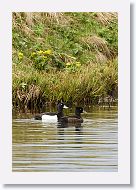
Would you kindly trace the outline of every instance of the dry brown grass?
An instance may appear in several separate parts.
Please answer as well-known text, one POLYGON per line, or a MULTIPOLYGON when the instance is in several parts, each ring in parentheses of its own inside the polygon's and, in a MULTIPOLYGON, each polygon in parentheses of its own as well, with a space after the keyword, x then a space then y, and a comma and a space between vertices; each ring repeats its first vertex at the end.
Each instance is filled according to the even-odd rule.
POLYGON ((96 57, 96 62, 99 63, 106 63, 108 60, 106 56, 102 53, 98 51, 97 50, 96 57))
POLYGON ((98 52, 98 57, 100 57, 100 55, 104 57, 103 58, 105 57, 103 56, 107 56, 105 58, 108 57, 106 58, 111 59, 112 57, 112 55, 107 45, 107 44, 106 40, 100 37, 93 35, 95 36, 84 37, 81 39, 82 41, 90 46, 92 46, 96 52, 97 54, 98 52))
POLYGON ((71 17, 63 15, 65 14, 61 12, 22 12, 24 13, 20 12, 15 12, 17 13, 13 13, 13 23, 14 27, 16 23, 16 19, 19 18, 23 20, 24 21, 26 21, 22 23, 24 23, 29 27, 34 26, 32 25, 36 22, 45 23, 45 21, 54 22, 56 22, 58 24, 64 25, 69 23, 72 19, 71 17))
POLYGON ((96 14, 95 12, 95 17, 97 21, 104 25, 108 25, 111 21, 118 18, 118 14, 115 12, 97 12, 96 14))

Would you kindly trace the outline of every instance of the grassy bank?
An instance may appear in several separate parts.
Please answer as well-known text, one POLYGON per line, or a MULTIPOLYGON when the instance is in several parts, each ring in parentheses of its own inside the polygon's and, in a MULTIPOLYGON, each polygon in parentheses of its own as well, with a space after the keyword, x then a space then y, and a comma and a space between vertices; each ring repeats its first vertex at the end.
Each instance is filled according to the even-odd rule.
POLYGON ((110 96, 117 98, 118 76, 118 69, 117 54, 118 50, 117 33, 117 17, 116 13, 13 13, 13 91, 13 107, 21 109, 27 108, 32 109, 43 108, 47 102, 55 103, 58 99, 62 99, 70 104, 71 102, 79 104, 88 103, 93 104, 97 104, 100 98, 110 96))

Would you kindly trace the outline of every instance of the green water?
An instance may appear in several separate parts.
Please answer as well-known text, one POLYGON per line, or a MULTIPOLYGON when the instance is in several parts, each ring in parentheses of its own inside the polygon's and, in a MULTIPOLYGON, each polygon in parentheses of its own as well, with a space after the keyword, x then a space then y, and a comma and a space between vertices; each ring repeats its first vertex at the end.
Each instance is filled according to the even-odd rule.
POLYGON ((16 115, 13 120, 13 128, 12 132, 13 144, 13 150, 12 166, 14 172, 56 172, 98 172, 116 172, 118 169, 118 116, 117 109, 106 110, 102 109, 102 110, 87 111, 89 112, 83 115, 84 122, 80 125, 73 125, 63 126, 57 123, 55 124, 47 124, 40 121, 35 121, 30 114, 22 115, 16 115))

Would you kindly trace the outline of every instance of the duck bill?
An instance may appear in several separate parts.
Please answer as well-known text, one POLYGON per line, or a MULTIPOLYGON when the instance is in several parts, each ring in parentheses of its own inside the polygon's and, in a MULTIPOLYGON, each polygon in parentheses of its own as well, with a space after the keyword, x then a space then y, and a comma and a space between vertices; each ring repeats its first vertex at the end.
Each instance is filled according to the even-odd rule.
POLYGON ((63 108, 65 109, 69 109, 68 108, 65 104, 63 108))

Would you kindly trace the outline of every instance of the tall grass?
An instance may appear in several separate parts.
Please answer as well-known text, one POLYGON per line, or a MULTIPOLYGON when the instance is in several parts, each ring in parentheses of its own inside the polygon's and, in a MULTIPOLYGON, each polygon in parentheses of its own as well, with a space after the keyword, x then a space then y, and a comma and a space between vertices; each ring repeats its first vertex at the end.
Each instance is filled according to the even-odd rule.
POLYGON ((116 60, 113 62, 109 62, 105 65, 91 64, 87 66, 82 66, 78 71, 73 73, 69 73, 69 71, 59 71, 53 70, 47 73, 43 72, 37 72, 37 70, 32 67, 27 67, 23 65, 16 69, 16 65, 13 66, 13 106, 23 109, 26 108, 31 109, 35 109, 39 107, 44 108, 47 102, 51 102, 54 103, 61 99, 70 104, 72 103, 77 104, 90 103, 94 104, 98 103, 100 97, 104 96, 105 97, 111 95, 117 98, 117 86, 118 82, 117 69, 117 62, 116 60))

